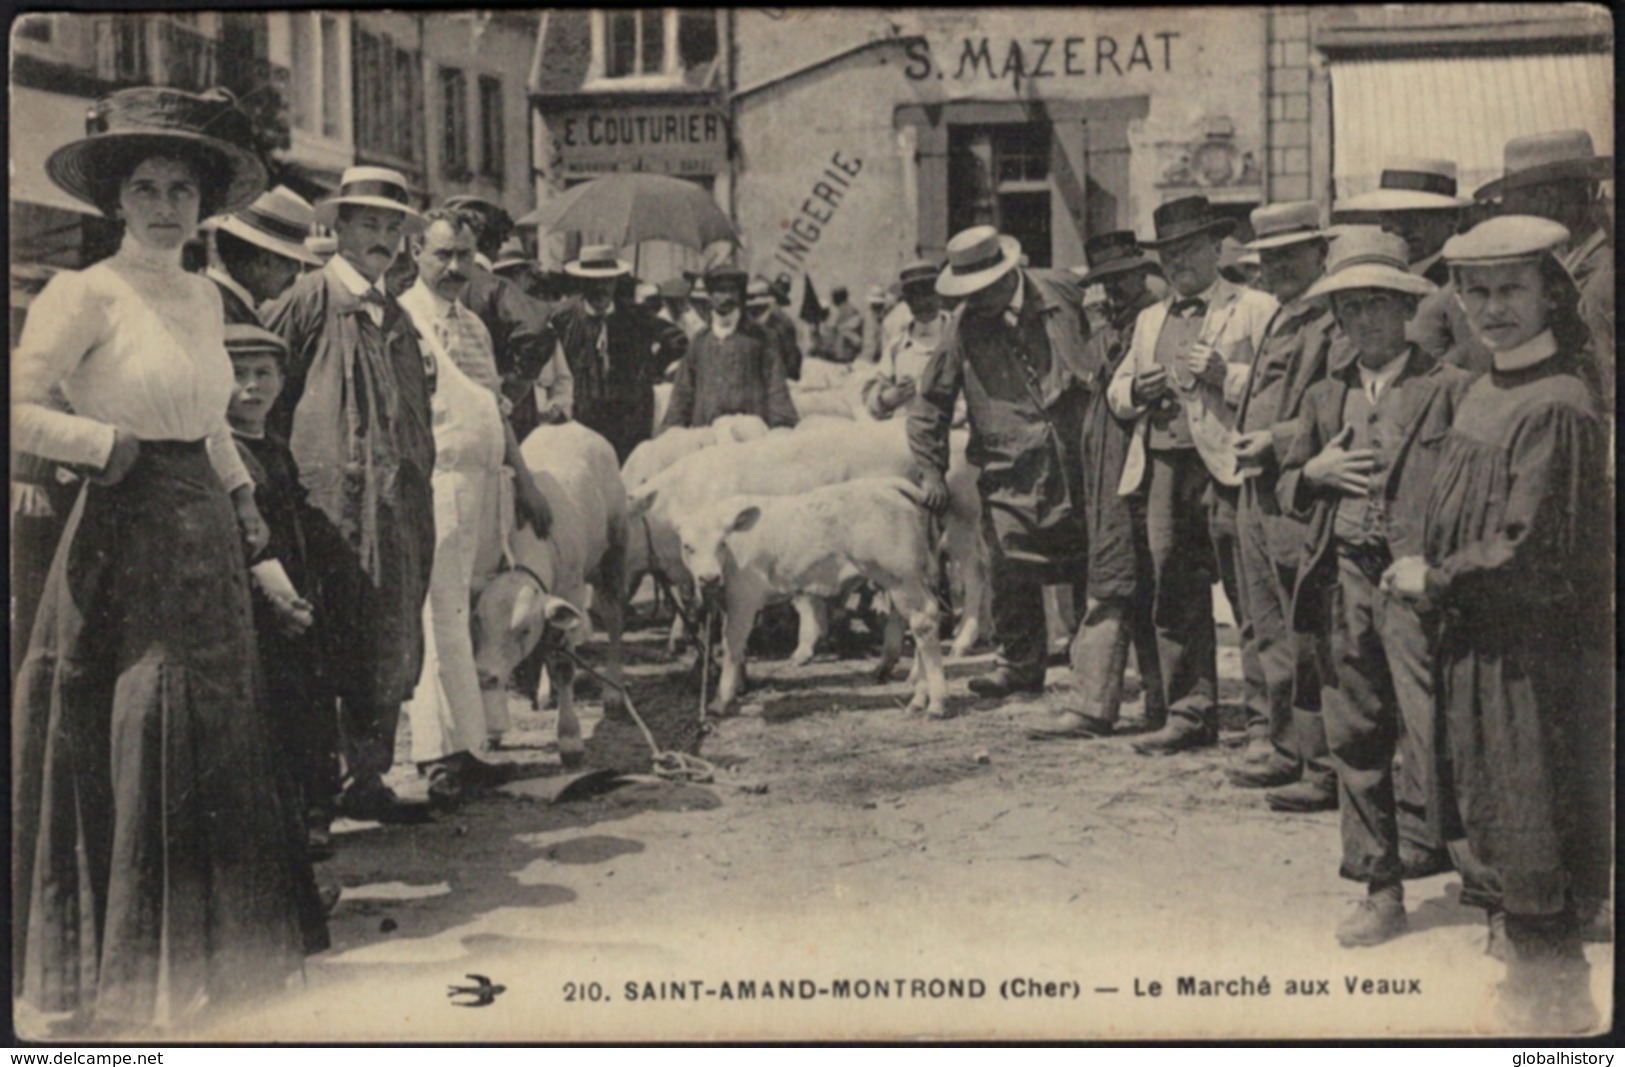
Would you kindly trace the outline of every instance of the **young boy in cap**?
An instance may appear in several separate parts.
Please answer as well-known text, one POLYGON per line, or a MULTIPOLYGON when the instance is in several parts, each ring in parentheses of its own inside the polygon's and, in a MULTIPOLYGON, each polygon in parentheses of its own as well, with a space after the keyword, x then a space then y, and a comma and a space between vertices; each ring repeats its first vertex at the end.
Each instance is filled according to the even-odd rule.
MULTIPOLYGON (((1329 630, 1342 698, 1325 707, 1325 730, 1337 772, 1343 853, 1341 875, 1367 884, 1367 895, 1336 930, 1343 946, 1374 946, 1406 932, 1401 796, 1426 799, 1433 765, 1434 698, 1429 624, 1415 608, 1381 588, 1382 575, 1394 559, 1420 552, 1426 501, 1438 464, 1442 442, 1470 377, 1465 372, 1442 364, 1406 339, 1406 326, 1434 285, 1408 270, 1405 241, 1372 227, 1349 227, 1333 242, 1329 272, 1303 295, 1305 300, 1327 300, 1355 355, 1308 391, 1278 487, 1282 509, 1309 518, 1309 533, 1294 602, 1294 622, 1305 638, 1329 630), (1404 781, 1395 781, 1395 753, 1402 759, 1404 781)), ((1412 809, 1409 819, 1425 827, 1425 813, 1412 809)))
POLYGON ((297 810, 304 819, 312 859, 326 859, 331 853, 330 826, 339 789, 336 714, 331 694, 326 691, 322 655, 312 627, 316 623, 315 580, 307 559, 308 541, 332 535, 324 516, 308 506, 287 441, 267 429, 266 419, 282 391, 287 348, 280 337, 252 324, 227 324, 225 340, 237 382, 227 413, 238 451, 254 483, 256 501, 272 536, 265 551, 253 567, 255 629, 279 761, 298 792, 297 810))

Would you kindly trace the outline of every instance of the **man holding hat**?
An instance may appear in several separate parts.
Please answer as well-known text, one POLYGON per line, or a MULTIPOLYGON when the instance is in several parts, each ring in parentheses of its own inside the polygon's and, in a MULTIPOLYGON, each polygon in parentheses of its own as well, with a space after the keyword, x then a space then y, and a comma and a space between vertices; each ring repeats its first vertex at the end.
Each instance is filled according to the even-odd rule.
MULTIPOLYGON (((1394 559, 1420 552, 1427 501, 1454 413, 1470 379, 1464 371, 1444 365, 1406 339, 1406 323, 1434 285, 1407 269, 1408 249, 1403 239, 1372 227, 1348 227, 1332 245, 1330 271, 1304 294, 1303 301, 1327 300, 1355 356, 1309 389, 1278 485, 1281 506, 1310 520, 1293 608, 1293 623, 1301 634, 1330 633, 1341 697, 1325 707, 1325 730, 1334 762, 1342 818, 1342 877, 1367 884, 1367 895, 1337 929, 1338 940, 1347 947, 1376 945, 1406 932, 1402 879, 1439 872, 1438 866, 1416 871, 1415 863, 1443 850, 1428 829, 1426 814, 1434 757, 1433 658, 1428 626, 1416 609, 1381 587, 1382 575, 1394 559), (1404 767, 1397 782, 1394 770, 1396 752, 1404 767), (1405 845, 1416 851, 1407 871, 1405 845)), ((1464 875, 1464 898, 1471 898, 1476 881, 1464 875)))
POLYGON ((983 532, 991 553, 993 630, 998 649, 995 671, 970 683, 973 692, 988 699, 1043 690, 1047 645, 1042 591, 1046 584, 1068 584, 1080 595, 1086 569, 1080 448, 1082 414, 1099 367, 1086 362, 1087 327, 1075 278, 1068 273, 1020 269, 1020 243, 990 226, 977 226, 955 235, 947 245, 948 262, 936 278, 936 293, 963 301, 950 319, 941 346, 928 362, 908 418, 908 438, 928 506, 939 512, 948 505, 949 431, 961 392, 965 396, 970 430, 967 459, 979 471, 983 532))
POLYGON ((512 219, 502 207, 482 197, 465 194, 446 198, 444 206, 470 213, 477 222, 477 257, 463 302, 481 319, 490 334, 508 417, 520 441, 541 421, 533 386, 556 350, 556 339, 547 326, 554 307, 528 294, 520 284, 495 272, 492 267, 513 227, 512 219))
POLYGON ((1570 236, 1558 252, 1559 262, 1568 270, 1580 293, 1580 314, 1591 334, 1591 348, 1605 412, 1614 410, 1615 314, 1614 250, 1608 214, 1600 200, 1600 183, 1613 176, 1613 157, 1597 156, 1590 134, 1578 128, 1519 137, 1508 142, 1504 149, 1505 175, 1474 192, 1479 200, 1501 198, 1506 214, 1542 217, 1566 227, 1570 236))
POLYGON ((1264 680, 1264 707, 1247 702, 1249 743, 1241 765, 1229 769, 1230 781, 1243 788, 1272 788, 1266 798, 1272 808, 1291 811, 1328 810, 1336 806, 1334 774, 1327 755, 1321 699, 1337 699, 1330 650, 1324 635, 1297 642, 1287 619, 1305 532, 1300 521, 1282 513, 1275 493, 1280 464, 1297 435, 1299 410, 1307 389, 1326 375, 1335 324, 1323 302, 1304 300, 1304 294, 1324 274, 1328 245, 1316 204, 1301 202, 1259 207, 1250 216, 1256 238, 1245 247, 1260 256, 1265 285, 1281 303, 1256 354, 1236 416, 1234 448, 1245 477, 1237 510, 1241 594, 1252 647, 1243 654, 1255 658, 1264 680))
POLYGON ((918 260, 905 267, 899 275, 902 298, 911 316, 896 333, 884 342, 872 378, 862 384, 861 397, 870 415, 878 420, 888 419, 913 397, 927 365, 942 343, 947 322, 935 286, 941 267, 930 260, 918 260))
POLYGON ((742 314, 748 275, 741 269, 720 265, 708 271, 704 279, 710 307, 710 322, 693 339, 677 370, 672 397, 661 428, 706 426, 722 415, 755 414, 771 427, 794 426, 798 419, 776 342, 762 327, 742 314))
MULTIPOLYGON (((1272 296, 1223 280, 1218 270, 1222 240, 1235 224, 1214 212, 1204 196, 1171 200, 1154 211, 1155 240, 1142 243, 1158 251, 1171 291, 1139 314, 1129 352, 1112 377, 1107 396, 1115 415, 1136 425, 1119 488, 1121 495, 1145 494, 1148 532, 1154 572, 1153 605, 1169 720, 1164 728, 1134 745, 1143 754, 1165 754, 1217 743, 1216 639, 1210 589, 1216 562, 1242 629, 1246 622, 1235 573, 1234 500, 1241 480, 1231 442, 1235 406, 1245 391, 1249 367, 1278 304, 1272 296)), ((1249 669, 1249 687, 1261 692, 1263 679, 1249 669)))
POLYGON ((367 819, 421 818, 421 812, 404 809, 382 779, 392 765, 399 710, 417 683, 423 656, 422 614, 434 555, 433 495, 430 481, 436 458, 431 415, 432 373, 411 320, 384 288, 384 276, 407 233, 422 229, 403 175, 385 167, 353 167, 344 172, 338 193, 317 206, 317 221, 335 232, 339 252, 320 270, 303 275, 266 313, 266 324, 290 346, 286 389, 270 425, 288 439, 310 501, 338 529, 342 539, 325 558, 314 560, 328 622, 323 630, 328 660, 345 666, 334 674, 348 781, 340 811, 367 819))
POLYGON ((1102 286, 1110 318, 1087 342, 1086 363, 1100 367, 1100 375, 1084 413, 1082 431, 1083 484, 1088 554, 1087 602, 1070 654, 1080 700, 1079 707, 1057 710, 1044 723, 1027 730, 1033 740, 1096 738, 1112 734, 1118 721, 1129 648, 1134 648, 1145 704, 1145 719, 1154 731, 1167 721, 1150 599, 1153 577, 1142 498, 1118 496, 1117 490, 1132 430, 1113 416, 1101 387, 1126 355, 1138 315, 1157 301, 1146 280, 1161 267, 1140 248, 1133 231, 1115 231, 1089 238, 1084 248, 1090 268, 1079 277, 1079 287, 1102 286))
POLYGON ((557 311, 547 325, 558 340, 553 360, 567 363, 573 382, 573 419, 609 439, 622 463, 637 445, 650 437, 655 407, 654 386, 670 363, 681 357, 686 342, 680 330, 671 329, 640 306, 616 299, 617 284, 631 276, 631 265, 617 256, 615 247, 588 244, 564 270, 579 282, 582 292, 557 311))
POLYGON ((206 276, 220 288, 227 324, 261 325, 257 308, 284 293, 305 267, 320 267, 324 262, 304 245, 314 218, 314 211, 304 199, 285 186, 277 186, 240 211, 211 221, 206 276))

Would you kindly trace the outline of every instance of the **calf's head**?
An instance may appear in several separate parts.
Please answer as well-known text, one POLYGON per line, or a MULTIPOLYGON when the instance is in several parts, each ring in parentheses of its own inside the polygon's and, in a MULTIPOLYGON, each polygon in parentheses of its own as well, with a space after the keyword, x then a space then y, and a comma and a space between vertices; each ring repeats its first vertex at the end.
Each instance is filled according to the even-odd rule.
POLYGON ((680 518, 676 524, 685 564, 694 578, 698 594, 703 598, 714 599, 723 589, 727 574, 734 561, 727 540, 730 534, 751 530, 762 516, 760 508, 735 497, 680 518))
POLYGON ((534 575, 524 570, 514 569, 495 575, 478 595, 473 612, 472 633, 477 671, 482 689, 497 689, 505 685, 512 670, 543 640, 555 641, 584 624, 586 616, 568 601, 548 593, 534 575))

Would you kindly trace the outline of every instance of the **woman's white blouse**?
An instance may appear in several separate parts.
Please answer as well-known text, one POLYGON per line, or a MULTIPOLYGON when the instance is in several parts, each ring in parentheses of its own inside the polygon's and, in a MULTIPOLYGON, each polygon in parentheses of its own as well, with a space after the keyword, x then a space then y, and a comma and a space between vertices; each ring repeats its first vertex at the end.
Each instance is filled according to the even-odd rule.
POLYGON ((251 482, 231 438, 225 414, 236 383, 225 345, 222 302, 215 284, 181 269, 178 252, 157 252, 127 236, 116 255, 81 272, 65 272, 53 278, 33 302, 13 362, 13 448, 57 461, 101 469, 109 458, 117 428, 142 440, 207 440, 210 458, 228 492, 251 482), (73 407, 71 415, 50 402, 55 386, 73 407))

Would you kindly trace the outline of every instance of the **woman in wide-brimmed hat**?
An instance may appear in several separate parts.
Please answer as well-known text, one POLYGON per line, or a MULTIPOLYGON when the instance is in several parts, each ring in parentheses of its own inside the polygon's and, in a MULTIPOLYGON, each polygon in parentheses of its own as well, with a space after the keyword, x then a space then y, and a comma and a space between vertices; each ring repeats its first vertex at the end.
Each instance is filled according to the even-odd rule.
POLYGON ((133 88, 99 102, 87 137, 57 150, 45 163, 53 182, 125 224, 120 251, 89 269, 57 275, 35 301, 13 360, 14 447, 86 470, 89 482, 61 543, 14 694, 14 972, 23 1002, 44 1012, 66 1012, 106 1033, 181 1025, 209 1005, 280 989, 306 950, 326 946, 326 932, 298 825, 280 795, 255 663, 247 560, 265 546, 265 529, 225 419, 234 383, 217 287, 181 269, 181 253, 203 215, 243 208, 264 189, 266 170, 243 140, 247 121, 227 97, 133 88), (58 386, 73 407, 70 415, 47 402, 58 386))

